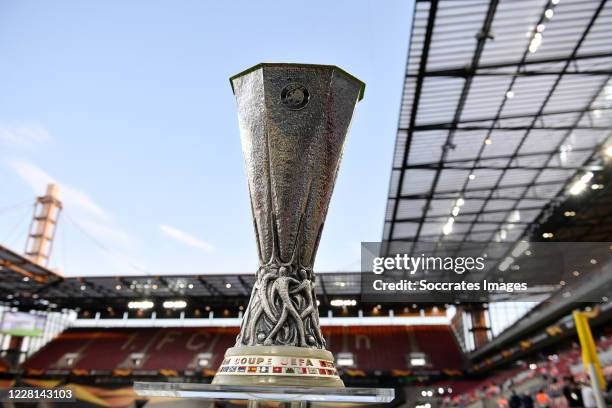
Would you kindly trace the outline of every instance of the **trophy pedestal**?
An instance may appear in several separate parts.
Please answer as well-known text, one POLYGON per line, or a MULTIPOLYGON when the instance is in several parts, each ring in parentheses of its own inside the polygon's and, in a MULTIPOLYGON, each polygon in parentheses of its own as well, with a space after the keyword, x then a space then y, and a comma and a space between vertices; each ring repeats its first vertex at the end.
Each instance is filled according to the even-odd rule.
POLYGON ((279 386, 333 387, 338 388, 345 387, 335 368, 333 356, 328 350, 290 346, 273 346, 242 346, 229 348, 226 352, 224 359, 214 379, 212 384, 239 386, 254 386, 258 385, 279 386))
POLYGON ((168 397, 211 400, 247 400, 249 408, 269 405, 273 402, 281 402, 281 407, 307 407, 313 403, 320 405, 333 405, 337 407, 337 403, 350 403, 351 405, 382 404, 392 402, 395 396, 393 389, 366 388, 346 388, 293 386, 289 387, 275 386, 243 386, 208 384, 148 382, 134 382, 134 390, 139 396, 156 397, 168 397))

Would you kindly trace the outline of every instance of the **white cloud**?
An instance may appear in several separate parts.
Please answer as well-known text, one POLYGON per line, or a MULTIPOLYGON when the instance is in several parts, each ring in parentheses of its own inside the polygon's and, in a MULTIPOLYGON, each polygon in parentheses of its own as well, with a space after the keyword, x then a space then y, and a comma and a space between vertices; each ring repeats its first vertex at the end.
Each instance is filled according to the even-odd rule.
POLYGON ((19 160, 9 160, 7 163, 32 189, 38 195, 43 194, 48 183, 56 183, 60 188, 60 198, 68 207, 77 207, 97 217, 108 221, 112 217, 88 195, 76 189, 59 182, 43 170, 28 162, 19 160))
POLYGON ((10 160, 6 163, 16 174, 28 184, 36 195, 42 195, 49 183, 54 183, 59 186, 59 197, 62 202, 67 217, 74 222, 77 226, 96 240, 117 245, 125 248, 134 246, 135 242, 130 235, 118 226, 113 216, 92 199, 89 195, 75 188, 62 183, 30 162, 19 160, 10 160))
POLYGON ((37 124, 10 124, 0 123, 0 145, 9 146, 15 146, 28 147, 32 145, 50 140, 51 136, 45 128, 37 124))
POLYGON ((210 252, 213 250, 213 246, 209 243, 202 240, 192 235, 180 230, 165 224, 160 224, 159 227, 161 231, 165 234, 178 241, 186 245, 202 250, 206 252, 210 252))
POLYGON ((133 245, 133 240, 126 232, 103 223, 96 220, 79 217, 74 220, 74 221, 78 226, 97 239, 108 240, 126 246, 133 245))
MULTIPOLYGON (((64 211, 59 222, 63 225, 72 225, 70 235, 74 234, 73 238, 88 241, 83 244, 90 248, 96 247, 107 254, 93 261, 80 265, 79 275, 86 276, 106 274, 111 270, 115 273, 136 275, 149 274, 144 261, 137 255, 138 241, 120 226, 114 216, 96 202, 86 193, 76 188, 66 185, 35 165, 25 160, 8 160, 6 163, 10 169, 30 187, 37 196, 44 193, 49 182, 59 185, 59 198, 62 202, 64 211)), ((64 240, 60 240, 59 245, 66 245, 64 240)))

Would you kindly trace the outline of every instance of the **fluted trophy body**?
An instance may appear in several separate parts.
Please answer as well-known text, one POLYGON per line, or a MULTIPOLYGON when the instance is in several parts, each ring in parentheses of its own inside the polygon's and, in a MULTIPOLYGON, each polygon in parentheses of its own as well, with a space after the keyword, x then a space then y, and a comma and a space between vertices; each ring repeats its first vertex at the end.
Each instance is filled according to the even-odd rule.
POLYGON ((229 349, 215 379, 215 383, 240 384, 274 384, 285 385, 300 384, 342 386, 334 366, 333 357, 325 348, 325 340, 321 332, 315 294, 314 261, 338 170, 346 137, 356 103, 362 97, 364 84, 335 66, 292 64, 260 64, 230 79, 237 101, 239 123, 259 258, 257 277, 235 347, 229 349))

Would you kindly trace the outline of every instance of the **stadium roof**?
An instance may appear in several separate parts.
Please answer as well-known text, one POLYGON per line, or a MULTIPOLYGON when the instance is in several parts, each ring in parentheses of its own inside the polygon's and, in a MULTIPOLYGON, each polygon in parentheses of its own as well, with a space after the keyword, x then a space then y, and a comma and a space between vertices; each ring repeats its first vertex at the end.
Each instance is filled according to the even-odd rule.
MULTIPOLYGON (((40 296, 59 302, 63 300, 71 303, 78 298, 80 303, 92 298, 105 299, 137 299, 145 297, 176 298, 187 297, 205 299, 218 299, 226 301, 230 299, 249 299, 256 278, 255 274, 244 275, 238 274, 228 274, 226 275, 182 275, 118 277, 113 276, 68 278, 58 285, 50 285, 40 291, 40 296)), ((317 291, 322 303, 329 302, 328 296, 342 297, 347 296, 356 297, 360 292, 360 275, 352 273, 325 273, 317 275, 317 291)))
MULTIPOLYGON (((155 299, 189 299, 191 304, 217 303, 224 304, 246 304, 256 278, 255 274, 135 276, 62 277, 5 247, 0 245, 0 300, 21 308, 25 310, 29 308, 42 309, 71 308, 81 308, 104 309, 110 305, 124 307, 129 300, 155 299)), ((317 274, 317 295, 323 306, 328 306, 333 298, 357 298, 360 294, 360 274, 336 272, 317 274)))
POLYGON ((603 151, 610 143, 612 120, 612 3, 604 0, 431 0, 416 2, 383 235, 383 240, 389 242, 388 251, 393 253, 394 243, 409 241, 515 241, 537 230, 544 210, 552 203, 566 201, 572 184, 586 173, 600 169, 605 165, 603 151))
POLYGON ((0 281, 0 290, 14 290, 20 288, 20 286, 27 285, 29 281, 33 284, 49 284, 62 278, 50 270, 33 262, 24 256, 17 253, 1 245, 0 246, 0 271, 2 278, 0 281))

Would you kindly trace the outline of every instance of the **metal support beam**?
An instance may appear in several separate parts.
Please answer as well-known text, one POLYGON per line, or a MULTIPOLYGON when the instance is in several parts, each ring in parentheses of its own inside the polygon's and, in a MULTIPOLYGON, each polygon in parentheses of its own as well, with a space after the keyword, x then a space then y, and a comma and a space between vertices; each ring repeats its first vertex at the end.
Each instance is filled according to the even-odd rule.
MULTIPOLYGON (((480 71, 476 72, 466 69, 454 69, 456 70, 434 71, 426 72, 424 77, 453 77, 466 78, 471 75, 486 76, 498 76, 502 77, 507 76, 517 76, 521 77, 536 76, 544 76, 559 75, 561 72, 553 71, 523 71, 519 72, 485 71, 480 71)), ((570 71, 563 74, 565 75, 604 76, 612 74, 612 70, 585 70, 583 71, 570 71)), ((415 78, 417 74, 407 74, 406 78, 415 78)))
MULTIPOLYGON (((394 221, 396 222, 411 222, 434 221, 446 221, 448 218, 448 214, 442 215, 432 215, 425 217, 415 217, 399 218, 394 221)), ((487 210, 479 212, 462 212, 460 216, 464 217, 477 216, 503 213, 507 213, 511 210, 505 209, 497 209, 495 210, 487 210)), ((528 207, 520 208, 520 211, 526 211, 541 210, 541 207, 528 207)))
POLYGON ((211 294, 220 296, 224 296, 224 294, 219 290, 204 279, 200 276, 196 277, 199 281, 211 294))
POLYGON ((429 165, 417 165, 407 166, 406 169, 443 170, 459 170, 463 171, 468 170, 536 170, 581 170, 591 166, 582 165, 584 166, 494 166, 488 165, 466 166, 462 166, 444 165, 440 168, 437 164, 429 165))
POLYGON ((322 277, 319 277, 318 281, 320 285, 323 297, 323 301, 324 301, 326 306, 329 306, 330 304, 326 288, 322 277))
MULTIPOLYGON (((481 75, 481 71, 494 69, 507 68, 513 68, 519 66, 526 66, 544 64, 562 63, 569 59, 565 56, 557 56, 559 57, 543 58, 531 58, 528 60, 520 60, 504 61, 496 63, 480 65, 477 67, 462 67, 440 70, 434 70, 423 73, 426 76, 463 76, 465 77, 476 74, 481 75)), ((594 53, 575 55, 572 57, 572 61, 576 61, 592 59, 608 58, 612 57, 612 52, 606 52, 602 53, 594 53)), ((406 74, 406 78, 415 77, 415 74, 406 74)), ((520 76, 523 71, 521 71, 514 73, 520 76)))
MULTIPOLYGON (((419 104, 424 79, 423 75, 426 71, 429 52, 438 6, 438 0, 432 0, 430 5, 422 52, 418 71, 420 75, 416 81, 414 96, 414 100, 411 111, 410 120, 410 128, 414 128, 416 121, 417 111, 419 104)), ((405 164, 409 155, 412 137, 412 133, 409 133, 407 137, 406 146, 404 152, 402 163, 405 164)), ((401 189, 403 182, 405 172, 400 172, 398 187, 396 195, 400 195, 401 189)), ((399 200, 395 201, 393 211, 393 218, 395 218, 398 212, 399 200)), ((391 224, 388 237, 393 237, 394 224, 391 224)))
POLYGON ((243 277, 239 275, 237 278, 243 288, 246 292, 247 296, 251 293, 252 289, 252 287, 245 281, 243 277))
MULTIPOLYGON (((487 156, 486 158, 473 157, 460 159, 448 160, 445 161, 445 165, 463 163, 470 163, 475 161, 484 162, 508 159, 514 157, 518 159, 529 157, 546 156, 552 152, 549 150, 547 151, 542 151, 523 153, 515 156, 511 153, 500 155, 487 156)), ((438 166, 439 162, 427 162, 429 163, 424 163, 412 165, 408 165, 401 167, 393 167, 393 170, 397 170, 424 167, 438 166)), ((591 152, 593 149, 590 147, 586 148, 573 148, 570 153, 583 152, 591 152)))
MULTIPOLYGON (((459 193, 464 196, 472 192, 487 192, 491 191, 491 186, 486 186, 484 187, 477 187, 466 189, 461 189, 437 191, 433 194, 427 193, 407 194, 399 196, 400 199, 432 199, 437 196, 444 195, 449 195, 449 197, 445 197, 445 199, 456 199, 459 193)), ((499 193, 506 189, 524 188, 528 189, 533 187, 557 185, 562 186, 565 182, 565 180, 551 180, 553 181, 539 182, 534 182, 519 184, 511 184, 500 186, 496 189, 496 193, 499 193)), ((498 198, 498 196, 488 195, 486 196, 494 199, 498 198)), ((514 196, 512 200, 516 200, 516 196, 514 196)), ((388 197, 391 198, 398 198, 396 197, 388 197)), ((474 198, 472 197, 464 197, 467 198, 474 198)))
MULTIPOLYGON (((533 130, 556 131, 579 130, 600 130, 605 131, 611 128, 604 126, 577 126, 573 127, 569 126, 530 126, 526 125, 518 126, 497 126, 493 127, 489 126, 483 126, 471 125, 452 127, 454 124, 442 124, 440 125, 424 125, 416 126, 414 130, 417 131, 442 130, 469 131, 478 131, 482 130, 489 131, 520 131, 533 130)), ((409 130, 404 127, 399 130, 409 130)))
MULTIPOLYGON (((537 116, 538 118, 545 118, 553 116, 588 113, 601 112, 612 110, 612 107, 602 107, 590 108, 585 110, 581 109, 547 111, 537 115, 537 113, 526 113, 506 115, 499 114, 493 117, 484 117, 469 119, 463 119, 457 123, 457 128, 462 128, 462 125, 469 124, 480 124, 483 122, 488 122, 495 121, 499 123, 507 120, 522 119, 532 119, 537 116)), ((412 129, 416 131, 444 129, 450 129, 454 122, 438 122, 429 124, 417 125, 407 128, 399 128, 400 131, 409 131, 412 129)))

